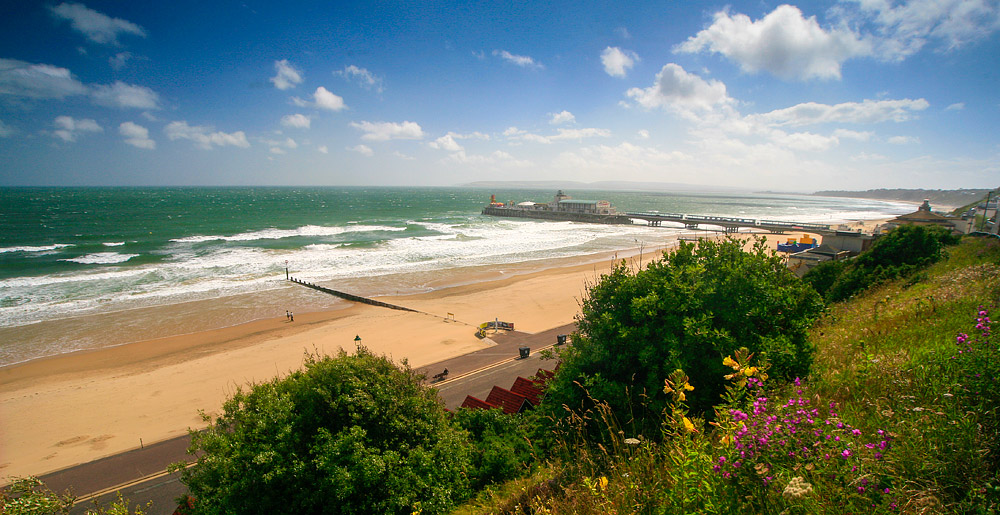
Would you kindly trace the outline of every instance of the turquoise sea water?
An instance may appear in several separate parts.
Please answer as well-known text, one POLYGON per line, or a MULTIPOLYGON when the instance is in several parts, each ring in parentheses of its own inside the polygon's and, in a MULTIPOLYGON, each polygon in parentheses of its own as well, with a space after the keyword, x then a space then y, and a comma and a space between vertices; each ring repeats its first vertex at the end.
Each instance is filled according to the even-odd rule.
MULTIPOLYGON (((500 200, 549 202, 554 191, 498 191, 453 188, 0 188, 0 365, 76 350, 195 330, 203 330, 281 314, 289 305, 300 311, 336 307, 337 300, 304 295, 283 281, 286 263, 296 277, 366 295, 418 292, 445 285, 441 278, 466 268, 505 267, 658 244, 681 229, 496 219, 479 215, 491 192, 500 200)), ((566 191, 576 198, 608 200, 622 211, 654 211, 827 223, 892 216, 913 210, 907 205, 866 200, 789 195, 566 191)))

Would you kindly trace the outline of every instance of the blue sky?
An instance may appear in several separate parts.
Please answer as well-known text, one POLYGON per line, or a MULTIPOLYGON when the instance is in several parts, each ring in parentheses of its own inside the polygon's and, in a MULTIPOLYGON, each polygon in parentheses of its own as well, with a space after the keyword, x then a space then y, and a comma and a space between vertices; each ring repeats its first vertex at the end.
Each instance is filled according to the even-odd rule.
POLYGON ((765 2, 524 2, 267 2, 5 2, 0 17, 0 185, 454 185, 481 180, 654 181, 788 191, 828 189, 997 187, 1000 173, 1000 0, 850 0, 788 4, 765 2))

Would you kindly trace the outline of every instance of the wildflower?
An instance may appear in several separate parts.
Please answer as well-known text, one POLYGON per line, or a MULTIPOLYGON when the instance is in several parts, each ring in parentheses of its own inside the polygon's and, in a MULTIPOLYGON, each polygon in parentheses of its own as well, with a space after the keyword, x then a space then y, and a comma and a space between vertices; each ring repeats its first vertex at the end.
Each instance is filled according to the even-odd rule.
POLYGON ((683 423, 686 430, 690 433, 698 432, 696 430, 696 429, 693 424, 687 417, 683 417, 683 423))
POLYGON ((608 485, 608 480, 606 476, 601 476, 599 479, 599 485, 602 491, 606 490, 606 489, 608 485))
POLYGON ((723 359, 723 364, 730 367, 734 370, 739 370, 740 366, 738 362, 734 361, 731 357, 727 356, 723 359))

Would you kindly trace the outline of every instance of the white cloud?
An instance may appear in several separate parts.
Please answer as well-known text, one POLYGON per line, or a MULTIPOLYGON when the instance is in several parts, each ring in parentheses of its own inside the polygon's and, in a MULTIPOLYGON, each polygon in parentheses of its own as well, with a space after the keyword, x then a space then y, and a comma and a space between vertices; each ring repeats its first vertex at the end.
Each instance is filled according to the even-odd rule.
POLYGON ((797 126, 822 123, 877 123, 889 121, 900 122, 912 119, 915 112, 927 109, 930 104, 923 98, 914 100, 910 99, 894 100, 865 100, 859 103, 853 102, 830 105, 811 102, 748 117, 753 120, 767 124, 780 126, 784 125, 797 126))
POLYGON ((864 131, 865 132, 843 129, 837 129, 833 132, 833 136, 842 139, 851 139, 859 141, 869 141, 876 135, 872 132, 864 131))
POLYGON ((551 113, 549 123, 553 125, 558 125, 568 123, 575 123, 575 116, 571 113, 565 110, 561 111, 563 112, 557 113, 551 113))
POLYGON ((348 147, 345 149, 352 151, 357 152, 363 155, 370 157, 374 154, 373 150, 369 147, 362 144, 360 144, 353 147, 348 147))
POLYGON ((623 50, 617 47, 609 47, 605 48, 601 55, 601 61, 604 67, 605 72, 611 76, 624 78, 627 74, 628 70, 632 68, 636 62, 640 60, 637 54, 631 51, 623 50))
POLYGON ((123 136, 127 144, 144 149, 155 149, 156 146, 155 141, 149 138, 148 130, 144 127, 129 121, 119 125, 119 134, 123 136))
POLYGON ((159 109, 159 95, 151 89, 143 86, 131 85, 119 81, 109 85, 99 85, 94 87, 91 93, 94 103, 105 107, 151 109, 159 109))
POLYGON ((57 18, 70 21, 72 28, 83 34, 92 41, 102 44, 119 44, 117 37, 121 34, 130 34, 145 37, 147 33, 138 25, 120 18, 113 18, 79 4, 63 3, 55 7, 49 7, 50 12, 57 18))
POLYGON ((616 146, 602 145, 583 147, 577 150, 560 154, 553 162, 554 166, 585 177, 590 176, 607 176, 608 173, 617 175, 626 170, 635 175, 657 178, 653 174, 658 174, 682 164, 690 162, 692 158, 688 154, 678 151, 666 152, 650 147, 646 147, 624 142, 616 146))
POLYGON ((189 126, 186 121, 174 121, 167 125, 164 130, 167 136, 171 141, 181 139, 185 139, 193 141, 201 148, 208 150, 215 146, 234 146, 242 148, 249 148, 250 145, 243 130, 232 133, 226 133, 218 131, 213 132, 212 128, 204 126, 189 126))
POLYGON ((733 101, 727 96, 725 83, 715 80, 705 80, 695 74, 689 73, 677 64, 669 63, 663 67, 656 77, 654 85, 648 88, 632 88, 628 90, 627 95, 645 108, 652 109, 657 107, 682 111, 688 111, 693 109, 710 110, 719 105, 729 104, 733 101))
POLYGON ((849 18, 847 22, 858 23, 869 22, 874 25, 878 34, 876 52, 882 59, 898 61, 918 52, 932 39, 940 42, 946 52, 985 38, 1000 29, 1000 4, 992 0, 917 0, 899 3, 887 0, 841 0, 845 3, 854 3, 859 6, 862 16, 854 17, 842 10, 838 12, 849 18))
POLYGON ((558 134, 548 137, 552 140, 581 140, 585 138, 598 137, 610 137, 611 135, 610 131, 606 129, 591 128, 573 129, 569 129, 559 128, 558 134))
POLYGON ((75 119, 69 116, 59 116, 55 118, 54 123, 57 129, 52 133, 53 137, 57 137, 67 142, 75 142, 78 137, 85 134, 103 132, 103 128, 93 119, 75 119))
POLYGON ((283 115, 280 124, 286 127, 295 128, 310 128, 311 124, 311 118, 302 114, 301 114, 283 115))
POLYGON ((457 143, 452 133, 449 133, 438 138, 434 141, 428 144, 431 148, 444 150, 452 152, 456 152, 464 150, 462 146, 457 143))
POLYGON ((316 107, 333 111, 339 111, 346 108, 343 98, 337 95, 332 93, 321 86, 317 88, 313 95, 314 97, 316 107))
POLYGON ((761 19, 754 22, 744 14, 731 15, 726 11, 717 12, 712 25, 676 47, 674 51, 695 53, 705 49, 719 53, 738 63, 744 71, 753 73, 763 70, 785 79, 840 79, 842 63, 853 57, 870 55, 872 51, 871 44, 856 33, 844 27, 827 30, 821 28, 815 17, 804 18, 799 8, 789 5, 781 5, 761 19))
POLYGON ((132 53, 125 51, 127 52, 121 52, 109 58, 109 63, 113 69, 120 70, 124 68, 127 64, 133 57, 132 53))
POLYGON ((494 50, 492 55, 500 57, 506 61, 521 67, 543 69, 544 67, 542 64, 537 62, 531 57, 512 54, 505 50, 494 50))
POLYGON ((919 138, 914 137, 910 136, 894 136, 887 139, 887 142, 891 144, 898 145, 914 144, 919 143, 919 138))
POLYGON ((416 160, 416 158, 415 157, 404 154, 398 151, 393 151, 392 155, 398 158, 411 161, 416 160))
POLYGON ((532 133, 513 127, 511 127, 504 131, 503 135, 510 141, 519 143, 524 142, 531 142, 545 144, 550 144, 555 141, 572 140, 581 140, 585 138, 598 137, 608 137, 612 134, 607 129, 591 128, 571 129, 559 128, 555 135, 546 136, 532 133))
POLYGON ((965 107, 965 103, 960 102, 958 103, 954 103, 950 105, 945 109, 948 111, 956 111, 963 110, 965 107))
POLYGON ((328 154, 328 148, 326 145, 322 145, 321 147, 320 145, 317 149, 320 153, 327 154, 328 154))
POLYGON ((88 88, 74 77, 68 69, 45 64, 33 64, 17 60, 0 58, 0 94, 35 99, 62 99, 68 96, 80 95, 88 93, 88 88))
POLYGON ((642 130, 637 131, 637 136, 641 139, 646 140, 644 139, 649 139, 650 135, 649 131, 644 129, 640 129, 642 130))
POLYGON ((277 89, 282 90, 290 89, 301 83, 303 79, 300 71, 290 64, 288 60, 274 61, 274 67, 276 72, 276 76, 270 79, 277 89))
POLYGON ((334 71, 334 74, 356 82, 363 87, 367 89, 373 89, 378 93, 382 93, 384 89, 383 83, 383 79, 364 68, 353 65, 349 65, 342 70, 334 71))
POLYGON ((387 122, 372 122, 365 121, 361 122, 353 122, 349 125, 366 133, 361 138, 370 141, 385 141, 393 139, 422 139, 424 134, 419 124, 414 122, 406 121, 401 123, 387 122))
POLYGON ((272 147, 268 150, 273 154, 279 155, 283 155, 286 154, 286 151, 279 147, 272 147))
POLYGON ((470 165, 477 166, 502 165, 505 167, 528 168, 534 166, 531 162, 517 159, 509 153, 498 150, 486 155, 472 154, 468 154, 463 150, 449 155, 443 162, 448 162, 466 166, 470 165))

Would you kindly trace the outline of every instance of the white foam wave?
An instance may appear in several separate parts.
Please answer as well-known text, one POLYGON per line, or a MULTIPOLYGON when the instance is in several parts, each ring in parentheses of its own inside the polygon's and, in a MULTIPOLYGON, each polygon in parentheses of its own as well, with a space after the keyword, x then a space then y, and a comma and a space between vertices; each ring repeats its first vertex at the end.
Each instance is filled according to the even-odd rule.
POLYGON ((0 253, 15 252, 41 252, 55 250, 62 248, 74 246, 71 244, 52 244, 54 245, 38 246, 26 246, 6 247, 0 248, 0 253))
POLYGON ((104 242, 103 245, 108 247, 112 247, 121 246, 125 244, 124 240, 121 242, 104 242))
POLYGON ((84 264, 113 264, 125 262, 140 255, 138 254, 121 254, 113 252, 101 252, 86 255, 74 258, 61 259, 61 261, 66 261, 84 264))
POLYGON ((325 236, 334 236, 346 233, 386 231, 393 232, 405 231, 405 227, 358 225, 350 225, 346 227, 333 227, 309 225, 293 229, 267 229, 226 236, 222 235, 201 235, 175 239, 169 241, 180 243, 199 243, 211 241, 242 241, 271 240, 302 236, 310 237, 325 236))

